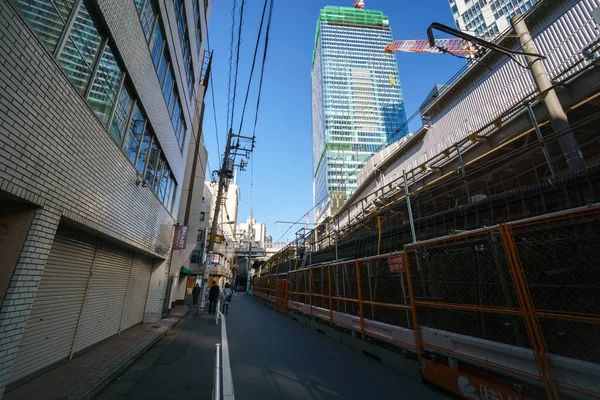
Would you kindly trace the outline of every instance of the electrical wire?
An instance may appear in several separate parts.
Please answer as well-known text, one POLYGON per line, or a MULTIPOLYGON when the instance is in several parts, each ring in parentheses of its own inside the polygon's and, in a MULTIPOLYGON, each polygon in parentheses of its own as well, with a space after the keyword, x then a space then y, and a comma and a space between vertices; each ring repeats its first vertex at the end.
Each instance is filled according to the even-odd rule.
MULTIPOLYGON (((371 154, 368 159, 391 144, 390 141, 418 115, 429 107, 436 99, 432 97, 421 105, 418 110, 414 113, 391 135, 389 135, 388 139, 378 147, 378 149, 371 154)), ((437 97, 443 96, 450 88, 450 86, 462 76, 471 66, 465 63, 465 66, 461 67, 444 85, 437 97)), ((520 21, 528 15, 536 10, 543 2, 540 1, 534 5, 525 13, 520 15, 515 22, 515 23, 520 21)), ((494 44, 500 42, 512 29, 512 27, 508 27, 499 35, 493 40, 494 44)), ((313 212, 330 194, 326 194, 323 198, 319 199, 312 208, 307 211, 307 213, 313 212)), ((353 176, 364 167, 364 165, 351 170, 347 177, 353 176)), ((472 83, 471 87, 482 81, 483 77, 472 83)), ((278 239, 278 241, 290 231, 291 227, 278 239)), ((306 213, 304 213, 296 222, 296 223, 302 219, 306 213)), ((343 183, 347 183, 350 179, 346 178, 343 183)), ((336 187, 338 188, 343 187, 341 183, 336 187)), ((497 65, 493 70, 499 68, 501 65, 497 65)))
POLYGON ((233 125, 234 121, 235 111, 235 107, 237 90, 239 66, 240 52, 242 38, 243 17, 245 2, 247 1, 243 0, 240 7, 240 18, 238 26, 238 34, 236 50, 235 69, 233 83, 233 94, 231 98, 231 113, 230 124, 229 128, 231 129, 233 125))
POLYGON ((248 85, 243 106, 240 122, 239 133, 241 133, 245 114, 246 109, 250 91, 257 57, 260 41, 262 34, 263 26, 268 3, 268 0, 265 0, 264 4, 259 28, 255 47, 248 85))
MULTIPOLYGON (((211 90, 211 94, 213 114, 215 130, 215 134, 217 147, 217 153, 215 154, 220 154, 220 147, 218 129, 216 109, 215 101, 214 88, 213 78, 214 70, 211 70, 209 77, 209 83, 211 90)), ((204 20, 206 28, 207 51, 210 52, 211 49, 207 17, 206 12, 206 8, 204 11, 204 20)), ((209 164, 208 170, 212 171, 209 164)), ((211 63, 212 61, 212 53, 211 55, 211 63)))
POLYGON ((266 29, 265 38, 265 42, 263 55, 261 69, 257 100, 256 106, 256 110, 253 128, 253 142, 256 135, 256 129, 260 104, 264 75, 268 47, 269 41, 269 35, 271 24, 273 11, 274 1, 276 0, 271 0, 270 4, 268 20, 266 29))
POLYGON ((229 61, 228 84, 227 107, 227 111, 226 116, 227 120, 226 125, 226 133, 227 135, 231 127, 230 122, 231 94, 232 72, 233 60, 235 32, 235 28, 236 24, 235 19, 235 12, 237 5, 237 1, 233 0, 233 4, 231 13, 232 19, 230 46, 229 45, 230 52, 229 61))

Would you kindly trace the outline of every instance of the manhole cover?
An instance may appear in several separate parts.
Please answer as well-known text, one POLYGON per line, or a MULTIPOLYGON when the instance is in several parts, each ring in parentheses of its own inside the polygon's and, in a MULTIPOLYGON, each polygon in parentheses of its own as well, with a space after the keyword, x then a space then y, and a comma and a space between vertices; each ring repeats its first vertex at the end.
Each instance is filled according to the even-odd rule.
POLYGON ((158 325, 154 325, 150 327, 152 328, 150 329, 156 329, 161 327, 158 325))

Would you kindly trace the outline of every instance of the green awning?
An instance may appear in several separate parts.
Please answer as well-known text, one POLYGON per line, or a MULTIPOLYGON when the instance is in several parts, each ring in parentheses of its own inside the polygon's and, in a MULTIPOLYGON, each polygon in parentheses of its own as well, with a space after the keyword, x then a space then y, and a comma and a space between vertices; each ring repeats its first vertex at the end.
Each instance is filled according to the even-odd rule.
POLYGON ((185 267, 183 265, 180 270, 180 275, 193 275, 192 271, 191 271, 185 267))

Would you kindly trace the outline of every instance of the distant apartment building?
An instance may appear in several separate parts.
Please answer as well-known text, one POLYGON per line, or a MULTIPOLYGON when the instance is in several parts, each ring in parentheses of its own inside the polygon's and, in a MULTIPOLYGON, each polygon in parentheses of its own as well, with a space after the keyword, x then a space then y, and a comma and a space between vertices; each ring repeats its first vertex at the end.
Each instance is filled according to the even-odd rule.
POLYGON ((79 354, 136 324, 160 320, 167 305, 175 226, 184 222, 183 209, 188 206, 192 170, 187 162, 197 158, 201 140, 200 125, 207 60, 204 48, 211 0, 62 0, 2 0, 0 4, 0 271, 0 392, 79 354))
POLYGON ((492 37, 502 32, 510 27, 510 18, 515 15, 524 13, 536 3, 542 0, 449 0, 451 9, 457 28, 479 37, 492 37))
POLYGON ((211 229, 215 212, 218 182, 205 181, 200 216, 198 222, 199 227, 195 249, 192 253, 190 259, 190 273, 200 282, 206 264, 210 266, 209 281, 218 280, 222 285, 231 275, 231 271, 235 264, 236 229, 239 199, 239 190, 236 184, 230 182, 224 194, 224 202, 221 206, 215 236, 215 243, 212 255, 207 254, 207 250, 211 234, 211 229))
POLYGON ((249 217, 245 223, 240 223, 237 229, 236 233, 238 245, 242 245, 244 244, 247 246, 250 240, 250 225, 252 228, 252 237, 253 245, 255 244, 259 247, 264 248, 266 239, 266 224, 257 222, 254 218, 249 217))
POLYGON ((384 53, 383 49, 393 38, 388 19, 382 12, 355 8, 326 6, 322 9, 317 22, 312 71, 312 106, 313 192, 317 220, 321 220, 338 210, 357 187, 357 173, 372 154, 407 134, 406 117, 396 58, 393 54, 384 53))

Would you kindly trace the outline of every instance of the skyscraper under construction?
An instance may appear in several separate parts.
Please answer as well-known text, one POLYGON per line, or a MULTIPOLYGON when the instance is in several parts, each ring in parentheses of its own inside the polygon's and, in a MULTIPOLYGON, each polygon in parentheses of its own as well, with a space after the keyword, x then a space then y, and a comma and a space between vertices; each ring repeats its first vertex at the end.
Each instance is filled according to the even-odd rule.
POLYGON ((379 11, 342 7, 325 6, 321 11, 317 22, 312 70, 312 129, 313 151, 313 192, 316 216, 319 221, 338 211, 348 197, 356 190, 358 171, 373 153, 407 134, 406 116, 395 55, 383 52, 385 46, 393 40, 388 17, 379 11))

